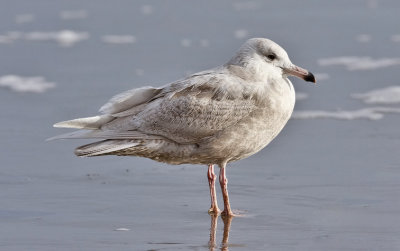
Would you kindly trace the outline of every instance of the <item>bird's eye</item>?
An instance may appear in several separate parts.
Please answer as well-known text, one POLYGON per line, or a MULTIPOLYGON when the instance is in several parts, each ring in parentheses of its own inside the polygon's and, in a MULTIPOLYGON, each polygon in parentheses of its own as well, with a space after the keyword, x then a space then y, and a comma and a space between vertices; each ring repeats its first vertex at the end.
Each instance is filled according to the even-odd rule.
POLYGON ((274 54, 268 54, 267 57, 270 61, 271 59, 271 61, 276 59, 276 55, 274 54))

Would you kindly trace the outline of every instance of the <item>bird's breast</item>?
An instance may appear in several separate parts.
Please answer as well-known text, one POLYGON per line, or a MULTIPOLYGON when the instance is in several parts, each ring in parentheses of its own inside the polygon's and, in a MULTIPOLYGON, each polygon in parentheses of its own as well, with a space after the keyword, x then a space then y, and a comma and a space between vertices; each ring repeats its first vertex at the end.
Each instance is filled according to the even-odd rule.
POLYGON ((235 125, 221 132, 213 141, 210 145, 217 154, 219 152, 230 153, 225 157, 230 161, 241 159, 249 156, 259 151, 271 142, 280 132, 290 118, 294 108, 295 100, 295 93, 293 87, 289 81, 285 88, 275 89, 272 88, 266 92, 265 102, 256 109, 248 116, 240 121, 235 125))

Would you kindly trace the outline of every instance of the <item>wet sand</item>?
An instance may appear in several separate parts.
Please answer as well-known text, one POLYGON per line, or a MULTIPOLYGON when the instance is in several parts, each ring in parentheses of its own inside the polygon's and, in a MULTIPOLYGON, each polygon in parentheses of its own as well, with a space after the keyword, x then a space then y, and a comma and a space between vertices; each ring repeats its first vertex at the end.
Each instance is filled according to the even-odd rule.
MULTIPOLYGON (((43 76, 47 82, 55 82, 55 87, 42 93, 21 92, 0 88, 0 161, 0 250, 340 250, 398 250, 400 246, 400 165, 399 114, 386 114, 377 120, 351 118, 346 120, 326 119, 292 119, 280 135, 268 147, 252 157, 230 165, 227 170, 232 208, 241 212, 241 216, 226 221, 208 215, 209 201, 206 166, 170 166, 140 158, 118 157, 78 158, 73 155, 73 148, 87 141, 44 142, 47 138, 65 131, 50 127, 54 122, 93 114, 112 95, 128 89, 151 83, 156 86, 179 78, 187 73, 209 68, 227 59, 248 36, 270 37, 287 49, 294 62, 326 77, 316 86, 293 80, 296 90, 308 96, 297 102, 296 111, 318 110, 331 111, 364 109, 372 106, 350 96, 398 84, 398 65, 352 71, 341 65, 319 65, 318 59, 345 56, 381 58, 398 58, 400 45, 396 40, 399 4, 395 1, 376 2, 372 1, 341 1, 330 4, 286 2, 267 5, 261 1, 233 4, 229 1, 214 3, 215 7, 199 14, 198 10, 207 8, 206 4, 175 1, 168 4, 143 2, 111 4, 106 1, 60 2, 48 6, 44 0, 34 3, 12 3, 8 10, 0 9, 0 35, 14 30, 22 32, 70 30, 89 33, 89 37, 66 47, 53 40, 37 41, 19 38, 10 43, 0 43, 0 75, 43 76), (134 42, 119 44, 104 42, 101 37, 113 34, 135 36, 134 42), (87 10, 87 17, 67 20, 58 16, 62 10, 87 10), (30 13, 34 15, 33 21, 17 24, 15 16, 30 13)), ((399 107, 398 102, 384 106, 399 107)), ((222 200, 217 185, 220 207, 222 200)))

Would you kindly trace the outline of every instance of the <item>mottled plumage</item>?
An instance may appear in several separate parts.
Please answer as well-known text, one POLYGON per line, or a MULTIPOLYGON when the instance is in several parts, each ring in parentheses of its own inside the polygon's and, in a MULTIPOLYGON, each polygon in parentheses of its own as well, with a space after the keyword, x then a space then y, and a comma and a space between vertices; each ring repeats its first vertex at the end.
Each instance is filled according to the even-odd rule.
MULTIPOLYGON (((291 63, 286 53, 280 46, 268 39, 255 38, 247 41, 230 61, 224 65, 207 71, 201 72, 159 88, 147 87, 130 90, 115 96, 99 110, 102 115, 56 123, 55 127, 79 128, 84 130, 62 135, 54 138, 96 138, 100 141, 79 147, 74 152, 79 156, 124 155, 146 157, 154 160, 172 164, 217 164, 224 170, 226 163, 247 157, 259 151, 277 136, 291 116, 295 102, 295 91, 287 75, 295 75, 307 81, 316 81, 311 73, 291 63)), ((231 214, 230 208, 225 208, 226 214, 231 214)))

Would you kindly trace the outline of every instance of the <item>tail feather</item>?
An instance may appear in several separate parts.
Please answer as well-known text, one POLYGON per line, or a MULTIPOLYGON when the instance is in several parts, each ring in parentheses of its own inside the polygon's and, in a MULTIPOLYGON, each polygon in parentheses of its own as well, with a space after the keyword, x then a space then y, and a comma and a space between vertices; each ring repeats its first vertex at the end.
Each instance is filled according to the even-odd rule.
POLYGON ((77 130, 79 131, 75 131, 59 135, 46 139, 46 141, 49 141, 63 139, 80 139, 89 138, 93 138, 91 135, 93 131, 91 130, 77 130))
POLYGON ((101 141, 81 146, 77 148, 76 148, 74 153, 78 156, 83 157, 89 157, 96 156, 105 155, 128 148, 140 145, 140 142, 135 140, 103 140, 105 141, 101 141))
POLYGON ((145 140, 158 139, 165 139, 164 137, 155 135, 150 135, 137 131, 126 131, 106 130, 79 130, 59 135, 46 139, 46 141, 49 141, 61 139, 88 139, 92 138, 103 139, 122 139, 120 140, 129 139, 145 140))
POLYGON ((100 115, 102 116, 98 116, 82 118, 59 122, 53 125, 54 127, 65 128, 89 129, 98 129, 103 125, 115 119, 113 116, 109 115, 100 115))

